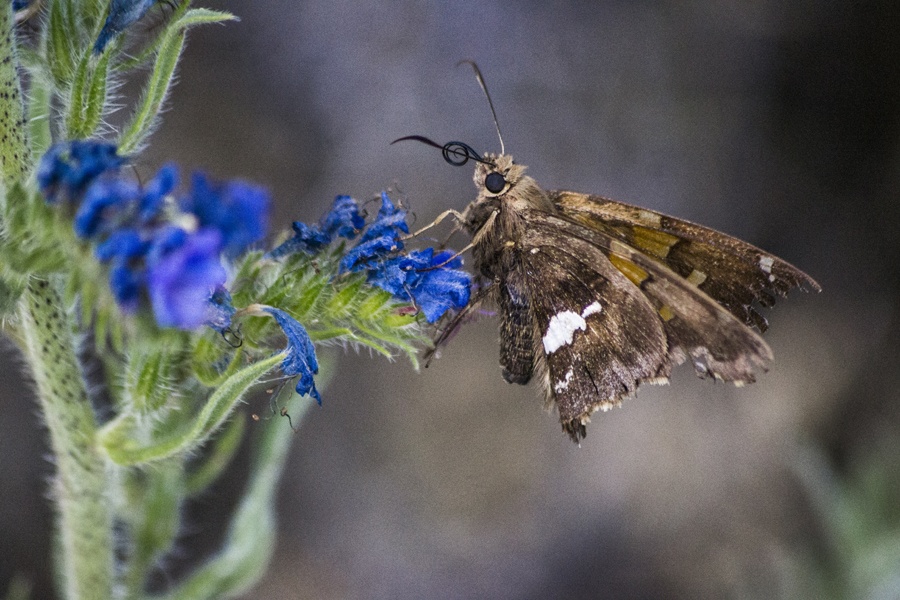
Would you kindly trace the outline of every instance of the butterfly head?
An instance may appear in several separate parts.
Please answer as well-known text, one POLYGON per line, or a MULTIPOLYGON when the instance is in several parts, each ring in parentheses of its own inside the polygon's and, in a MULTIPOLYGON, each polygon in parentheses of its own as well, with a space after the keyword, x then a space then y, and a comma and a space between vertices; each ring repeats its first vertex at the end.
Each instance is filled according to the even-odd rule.
POLYGON ((487 154, 476 165, 474 176, 474 181, 482 196, 489 197, 497 197, 508 193, 522 178, 526 167, 514 163, 511 156, 502 154, 498 155, 487 154))

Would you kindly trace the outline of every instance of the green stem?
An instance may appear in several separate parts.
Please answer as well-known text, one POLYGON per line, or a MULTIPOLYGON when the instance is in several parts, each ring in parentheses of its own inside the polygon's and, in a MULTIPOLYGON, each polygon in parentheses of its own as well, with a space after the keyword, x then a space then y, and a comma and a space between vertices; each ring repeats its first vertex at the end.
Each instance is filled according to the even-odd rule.
POLYGON ((57 472, 53 490, 57 506, 61 541, 60 568, 66 588, 66 596, 71 599, 112 598, 113 566, 112 507, 108 487, 112 468, 100 453, 94 443, 97 423, 86 389, 76 352, 76 346, 69 319, 63 308, 63 301, 57 289, 48 281, 37 281, 31 284, 20 304, 20 323, 27 359, 37 386, 42 412, 49 430, 57 472))
MULTIPOLYGON (((71 599, 96 599, 113 597, 113 565, 112 508, 108 498, 111 468, 94 445, 96 422, 77 355, 73 330, 58 289, 48 281, 32 280, 19 303, 19 331, 24 341, 26 358, 37 386, 42 412, 48 427, 57 471, 53 491, 57 505, 61 552, 60 560, 66 596, 71 599)), ((0 8, 0 176, 6 190, 26 177, 32 161, 27 137, 28 129, 17 70, 11 2, 0 8)))
POLYGON ((0 7, 0 176, 7 187, 12 183, 23 179, 31 164, 29 148, 27 141, 27 129, 21 87, 16 67, 17 63, 13 35, 14 27, 12 3, 6 3, 5 7, 0 7))

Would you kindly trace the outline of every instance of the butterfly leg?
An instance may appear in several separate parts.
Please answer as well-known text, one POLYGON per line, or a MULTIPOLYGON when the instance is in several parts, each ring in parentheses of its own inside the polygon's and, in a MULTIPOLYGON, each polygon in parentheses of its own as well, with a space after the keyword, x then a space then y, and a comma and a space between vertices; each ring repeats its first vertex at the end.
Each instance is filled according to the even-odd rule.
POLYGON ((415 238, 441 223, 447 216, 452 216, 456 221, 455 231, 459 228, 461 224, 465 222, 465 218, 463 214, 458 211, 452 209, 448 209, 440 214, 434 221, 415 232, 401 238, 401 240, 406 240, 415 238))

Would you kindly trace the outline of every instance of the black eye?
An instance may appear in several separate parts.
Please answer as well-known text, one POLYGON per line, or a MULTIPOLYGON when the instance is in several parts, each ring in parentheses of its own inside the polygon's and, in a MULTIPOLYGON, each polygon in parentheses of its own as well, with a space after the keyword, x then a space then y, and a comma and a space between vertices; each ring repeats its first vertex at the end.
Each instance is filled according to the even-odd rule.
POLYGON ((493 194, 499 193, 503 190, 507 183, 503 175, 497 172, 491 172, 485 179, 484 184, 486 189, 493 194))

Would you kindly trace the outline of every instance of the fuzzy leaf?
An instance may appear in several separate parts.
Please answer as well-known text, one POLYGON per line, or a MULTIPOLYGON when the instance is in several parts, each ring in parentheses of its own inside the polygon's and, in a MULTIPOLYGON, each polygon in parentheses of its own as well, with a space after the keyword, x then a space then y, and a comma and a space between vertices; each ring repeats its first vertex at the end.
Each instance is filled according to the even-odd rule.
POLYGON ((239 449, 244 434, 246 420, 239 415, 238 418, 234 418, 223 428, 222 432, 211 445, 210 451, 193 469, 186 482, 186 494, 195 495, 205 490, 224 472, 239 449))
MULTIPOLYGON (((275 495, 294 432, 291 428, 272 424, 261 430, 255 441, 253 464, 246 491, 232 518, 222 549, 209 561, 195 570, 186 580, 164 596, 154 600, 193 600, 233 598, 250 589, 265 573, 275 547, 276 520, 275 511, 275 495)), ((305 401, 294 416, 298 421, 313 403, 305 401)))
POLYGON ((266 373, 281 363, 285 357, 284 353, 280 353, 250 365, 230 376, 208 399, 198 414, 183 427, 175 432, 161 434, 146 445, 140 444, 132 433, 138 425, 136 417, 128 413, 121 415, 104 426, 98 433, 98 442, 115 463, 125 466, 143 464, 194 451, 204 443, 221 425, 247 391, 266 373))
POLYGON ((71 92, 69 111, 67 121, 67 136, 71 139, 84 139, 90 137, 100 124, 103 115, 106 102, 107 81, 110 53, 104 53, 97 60, 91 52, 86 52, 82 57, 76 70, 71 92))
POLYGON ((177 64, 185 42, 185 33, 188 27, 200 24, 220 22, 236 18, 228 13, 203 9, 192 9, 168 26, 165 33, 161 36, 157 56, 152 73, 148 81, 141 100, 129 124, 124 128, 119 140, 119 153, 125 155, 135 153, 143 146, 153 129, 159 113, 172 85, 177 64))
POLYGON ((66 0, 51 0, 49 12, 48 24, 45 36, 46 54, 50 72, 58 88, 66 88, 73 78, 76 65, 75 60, 76 41, 78 37, 77 30, 72 12, 72 4, 66 0))

